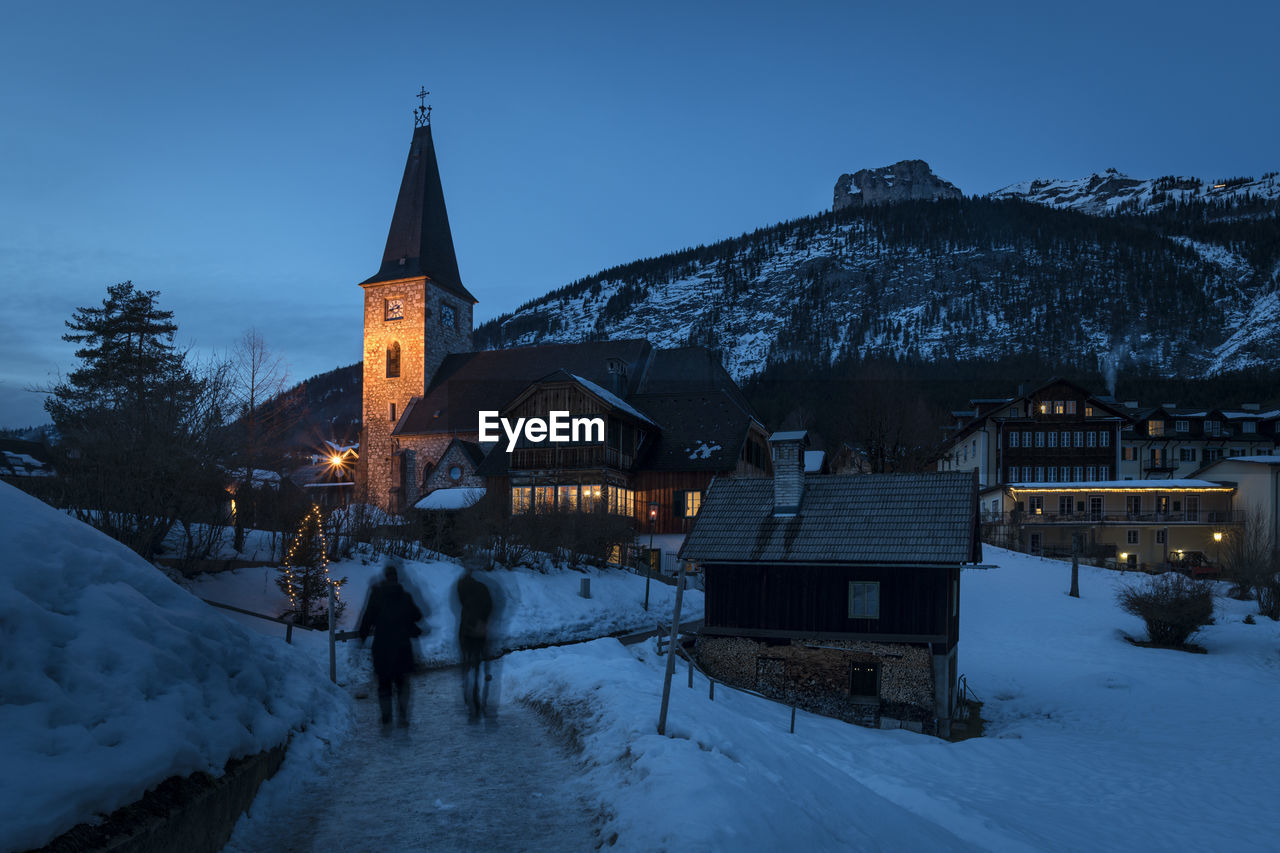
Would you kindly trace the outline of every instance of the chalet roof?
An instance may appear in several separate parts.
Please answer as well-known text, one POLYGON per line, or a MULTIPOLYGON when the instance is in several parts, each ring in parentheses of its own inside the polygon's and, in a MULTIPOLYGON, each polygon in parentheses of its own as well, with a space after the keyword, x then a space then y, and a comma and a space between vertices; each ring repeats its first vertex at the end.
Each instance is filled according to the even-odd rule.
POLYGON ((924 474, 806 475, 799 513, 792 517, 773 517, 773 480, 717 478, 710 486, 695 523, 680 552, 680 558, 706 562, 934 564, 953 565, 982 559, 977 527, 976 481, 971 471, 924 474))
POLYGON ((375 275, 364 281, 363 285, 414 277, 425 276, 449 292, 474 304, 478 301, 463 285, 459 273, 430 126, 417 127, 413 135, 380 269, 375 275))
POLYGON ((561 369, 605 387, 609 387, 608 359, 620 359, 627 364, 630 385, 634 386, 642 369, 652 353, 652 346, 644 339, 565 344, 550 344, 447 355, 424 396, 411 401, 396 429, 396 434, 475 432, 478 428, 477 413, 482 410, 500 410, 536 381, 561 369))
POLYGON ((632 398, 632 403, 662 426, 652 446, 642 452, 639 467, 651 470, 716 471, 730 471, 734 469, 741 454, 754 418, 749 409, 744 409, 725 389, 714 389, 700 393, 639 395, 632 398))

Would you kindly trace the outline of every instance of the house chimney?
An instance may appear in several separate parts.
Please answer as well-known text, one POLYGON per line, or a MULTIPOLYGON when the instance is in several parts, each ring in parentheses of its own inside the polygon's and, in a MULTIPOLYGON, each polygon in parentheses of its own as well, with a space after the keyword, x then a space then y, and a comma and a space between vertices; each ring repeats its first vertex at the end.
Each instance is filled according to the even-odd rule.
POLYGON ((1176 402, 1161 402, 1161 408, 1168 410, 1173 410, 1177 408, 1176 402))
POLYGON ((620 358, 612 357, 607 360, 607 367, 610 377, 610 392, 621 398, 625 398, 627 392, 628 378, 627 365, 626 361, 620 358))
POLYGON ((1243 411, 1259 412, 1261 409, 1261 404, 1254 402, 1241 403, 1241 407, 1243 411))
POLYGON ((774 499, 773 516, 778 517, 788 517, 798 515, 802 501, 804 486, 804 448, 809 444, 806 431, 775 432, 769 439, 773 457, 774 483, 774 499))
POLYGON ((1125 401, 1124 406, 1129 409, 1139 409, 1139 401, 1125 401))

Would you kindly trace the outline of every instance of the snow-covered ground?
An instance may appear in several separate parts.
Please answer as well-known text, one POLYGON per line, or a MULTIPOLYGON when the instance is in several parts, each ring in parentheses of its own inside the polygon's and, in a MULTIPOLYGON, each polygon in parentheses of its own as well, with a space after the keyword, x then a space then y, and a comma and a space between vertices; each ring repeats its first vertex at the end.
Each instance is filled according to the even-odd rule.
POLYGON ((203 771, 219 775, 228 760, 272 747, 307 726, 340 733, 351 711, 347 695, 331 685, 312 656, 241 629, 115 541, 4 483, 0 486, 0 680, 0 852, 39 847, 74 825, 137 800, 149 788, 171 776, 203 771))
MULTIPOLYGON (((520 702, 553 712, 578 750, 574 766, 589 812, 602 815, 598 836, 622 850, 1034 850, 1274 850, 1279 799, 1280 624, 1243 624, 1253 605, 1219 597, 1217 623, 1198 636, 1206 655, 1134 647, 1123 635, 1142 636, 1141 622, 1117 609, 1114 592, 1135 577, 1082 566, 1080 600, 1067 597, 1069 567, 1064 563, 986 548, 990 569, 963 573, 960 668, 984 703, 985 736, 954 744, 904 731, 872 731, 801 712, 790 735, 788 708, 721 687, 712 703, 701 676, 690 691, 681 667, 672 689, 668 737, 655 734, 665 661, 649 643, 629 648, 609 639, 510 653, 501 662, 501 704, 520 702)), ((228 757, 256 751, 307 725, 253 811, 259 825, 305 787, 319 766, 338 757, 375 764, 371 777, 413 787, 422 776, 397 770, 420 762, 411 748, 373 749, 352 734, 349 695, 365 686, 367 650, 344 643, 337 691, 324 678, 325 636, 298 630, 293 649, 280 642, 275 624, 210 609, 114 542, 5 486, 0 486, 0 635, 0 852, 36 846, 78 821, 127 803, 169 774, 219 770, 228 757)), ((674 588, 655 582, 650 613, 641 610, 644 580, 625 572, 485 572, 501 603, 500 645, 531 646, 647 626, 672 607, 674 588), (581 578, 590 577, 592 599, 578 597, 581 578)), ((407 562, 402 568, 429 616, 421 654, 436 664, 455 660, 456 617, 451 592, 461 568, 449 561, 407 562)), ((248 569, 198 579, 194 593, 266 613, 284 607, 270 569, 248 569)), ((381 570, 381 560, 334 563, 333 575, 349 577, 347 627, 354 625, 365 590, 381 570)), ((445 766, 431 778, 434 821, 441 789, 466 801, 467 769, 459 764, 456 780, 445 766)), ((466 749, 502 749, 503 739, 477 738, 466 749)), ((685 596, 686 617, 701 614, 701 593, 685 596)), ((388 818, 398 815, 395 798, 416 793, 388 790, 388 818)), ((433 749, 429 732, 414 749, 433 749)))
POLYGON ((1115 606, 1115 590, 1135 577, 1082 566, 1080 599, 1068 598, 1069 565, 988 547, 984 556, 999 568, 964 572, 960 666, 985 706, 986 736, 953 744, 909 732, 866 730, 801 712, 794 735, 788 733, 789 711, 779 705, 721 688, 711 703, 703 678, 690 691, 682 668, 673 688, 667 738, 655 734, 664 661, 647 646, 629 650, 610 640, 509 655, 504 669, 508 694, 555 707, 583 746, 583 771, 609 820, 602 837, 618 834, 618 849, 629 850, 1126 850, 1275 850, 1280 796, 1280 728, 1274 723, 1280 700, 1280 626, 1268 620, 1243 624, 1255 605, 1218 598, 1217 622, 1198 637, 1208 655, 1134 647, 1123 636, 1143 637, 1142 623, 1115 606))

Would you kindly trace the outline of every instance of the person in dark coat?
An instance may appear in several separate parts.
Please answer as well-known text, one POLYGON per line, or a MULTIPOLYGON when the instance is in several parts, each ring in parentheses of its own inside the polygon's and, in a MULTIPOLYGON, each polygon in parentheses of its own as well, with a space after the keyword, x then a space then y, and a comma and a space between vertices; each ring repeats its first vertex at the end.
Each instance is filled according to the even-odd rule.
POLYGON ((408 725, 409 697, 408 675, 414 667, 411 639, 421 633, 416 623, 424 616, 400 582, 396 566, 389 563, 385 569, 385 579, 373 586, 360 620, 359 635, 362 644, 369 634, 373 634, 372 653, 374 670, 378 680, 378 695, 383 725, 389 725, 392 719, 392 691, 394 686, 401 725, 408 725))
POLYGON ((488 695, 487 648, 489 636, 489 625, 493 610, 493 600, 488 587, 475 576, 475 563, 466 563, 464 572, 456 587, 460 607, 459 640, 463 670, 464 699, 473 718, 484 713, 488 695))

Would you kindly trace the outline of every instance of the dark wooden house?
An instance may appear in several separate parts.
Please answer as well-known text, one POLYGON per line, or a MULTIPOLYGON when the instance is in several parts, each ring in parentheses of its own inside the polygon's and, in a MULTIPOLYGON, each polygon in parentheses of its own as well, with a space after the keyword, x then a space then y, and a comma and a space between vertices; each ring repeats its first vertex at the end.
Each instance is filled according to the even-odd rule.
POLYGON ((959 598, 961 567, 981 561, 976 480, 972 473, 853 475, 805 475, 802 468, 804 433, 777 433, 769 440, 774 450, 774 479, 719 479, 710 486, 697 522, 679 555, 700 565, 705 574, 705 621, 699 637, 699 658, 713 675, 822 712, 864 724, 899 725, 947 736, 954 707, 960 618, 959 598))

